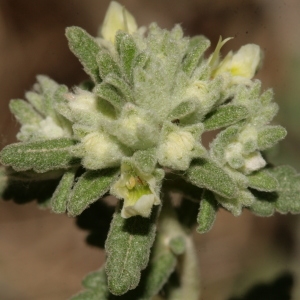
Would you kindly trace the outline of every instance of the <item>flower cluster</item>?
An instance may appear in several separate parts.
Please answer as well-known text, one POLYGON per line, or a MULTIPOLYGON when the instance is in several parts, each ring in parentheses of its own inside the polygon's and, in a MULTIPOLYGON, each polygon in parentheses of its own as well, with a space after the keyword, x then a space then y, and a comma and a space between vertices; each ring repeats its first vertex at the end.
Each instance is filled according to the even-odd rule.
MULTIPOLYGON (((117 168, 120 177, 112 176, 112 180, 98 196, 108 191, 124 201, 122 213, 123 218, 139 215, 149 218, 153 205, 161 205, 160 192, 161 182, 165 172, 171 170, 202 188, 210 189, 221 204, 235 214, 239 214, 243 206, 251 206, 254 198, 249 190, 248 176, 266 167, 266 162, 260 151, 271 147, 286 135, 283 127, 267 125, 277 112, 277 107, 272 101, 272 94, 269 90, 260 96, 260 82, 252 80, 261 63, 262 55, 259 46, 252 44, 245 45, 235 53, 229 52, 223 60, 220 55, 221 47, 231 39, 220 40, 210 57, 204 58, 204 52, 211 44, 205 36, 185 37, 179 24, 170 31, 159 28, 155 23, 146 28, 139 28, 133 16, 117 2, 111 2, 98 36, 94 38, 82 29, 77 27, 68 28, 66 33, 70 48, 79 59, 91 79, 71 90, 43 76, 39 76, 33 92, 26 93, 27 102, 18 99, 11 102, 10 108, 22 125, 18 138, 24 143, 19 144, 24 155, 23 146, 43 147, 33 143, 48 141, 51 153, 59 150, 51 148, 51 141, 58 139, 72 139, 66 148, 58 148, 69 160, 64 159, 61 165, 56 162, 47 162, 54 169, 74 167, 73 161, 80 160, 81 166, 88 172, 117 168), (215 168, 233 187, 231 192, 222 191, 216 184, 207 183, 215 168), (201 136, 204 131, 221 129, 208 150, 201 144, 201 136), (204 171, 195 179, 191 168, 198 164, 199 169, 205 163, 212 168, 204 171), (244 202, 242 195, 247 195, 244 202)), ((18 170, 47 170, 47 168, 35 168, 29 161, 19 166, 9 160, 2 153, 2 163, 18 170)), ((80 211, 98 198, 93 196, 89 198, 80 211)), ((67 199, 66 209, 71 213, 72 199, 67 199)))

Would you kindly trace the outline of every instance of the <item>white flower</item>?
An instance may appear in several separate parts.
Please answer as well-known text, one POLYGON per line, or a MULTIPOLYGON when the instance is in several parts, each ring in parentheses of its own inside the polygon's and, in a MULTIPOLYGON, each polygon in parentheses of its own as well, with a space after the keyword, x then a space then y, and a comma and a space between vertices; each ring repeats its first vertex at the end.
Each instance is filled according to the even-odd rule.
POLYGON ((161 204, 160 198, 157 194, 156 190, 157 186, 157 180, 154 174, 146 174, 141 172, 126 162, 123 162, 121 168, 121 175, 118 181, 112 186, 111 191, 112 194, 119 198, 124 198, 124 204, 120 215, 124 218, 128 218, 134 216, 139 215, 143 217, 148 217, 150 216, 153 205, 157 205, 161 204))
POLYGON ((103 24, 101 30, 101 34, 104 39, 114 43, 116 34, 118 30, 122 30, 126 32, 131 34, 137 30, 137 25, 134 17, 121 5, 117 2, 113 1, 110 4, 105 16, 103 24))
POLYGON ((261 153, 257 151, 256 151, 245 157, 245 164, 243 168, 243 170, 245 174, 249 174, 262 168, 265 167, 266 163, 266 162, 261 155, 261 153))
POLYGON ((261 63, 262 58, 262 54, 261 50, 259 46, 254 44, 248 44, 241 47, 234 55, 232 51, 227 54, 227 55, 213 71, 213 75, 214 77, 218 75, 227 73, 232 76, 232 83, 248 82, 252 79, 261 63))

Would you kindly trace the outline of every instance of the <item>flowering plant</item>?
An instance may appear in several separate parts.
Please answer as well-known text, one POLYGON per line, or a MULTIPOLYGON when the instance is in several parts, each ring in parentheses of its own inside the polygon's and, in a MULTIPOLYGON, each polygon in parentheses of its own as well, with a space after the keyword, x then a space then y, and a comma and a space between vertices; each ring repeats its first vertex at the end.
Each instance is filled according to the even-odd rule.
POLYGON ((198 233, 205 233, 213 226, 218 209, 225 209, 237 216, 247 209, 260 216, 270 216, 276 211, 283 213, 300 213, 299 177, 291 167, 285 166, 274 167, 267 162, 263 151, 272 147, 285 137, 286 131, 282 126, 270 124, 278 109, 271 89, 261 92, 261 81, 253 79, 261 64, 262 53, 258 45, 248 44, 221 59, 220 50, 230 39, 220 40, 212 54, 206 58, 204 54, 211 42, 204 36, 184 37, 182 28, 177 24, 171 31, 159 28, 155 22, 148 27, 138 27, 133 16, 117 2, 111 2, 98 36, 93 37, 79 27, 67 27, 66 34, 71 50, 78 58, 90 79, 71 89, 45 76, 38 76, 32 91, 25 93, 26 100, 15 99, 10 102, 10 109, 21 125, 17 138, 20 142, 6 146, 1 153, 3 192, 11 183, 39 181, 41 185, 53 180, 57 183, 49 198, 42 203, 54 212, 78 216, 95 202, 111 194, 119 199, 105 243, 107 258, 105 267, 87 276, 83 282, 85 290, 71 299, 151 299, 155 297, 165 299, 198 299, 200 294, 199 281, 195 264, 196 257, 191 238, 191 229, 197 224, 198 233), (201 143, 201 134, 214 130, 218 130, 208 148, 201 143), (180 203, 175 205, 172 196, 175 191, 181 195, 180 203), (184 266, 176 268, 183 260, 184 266), (175 275, 177 284, 172 279, 175 275))

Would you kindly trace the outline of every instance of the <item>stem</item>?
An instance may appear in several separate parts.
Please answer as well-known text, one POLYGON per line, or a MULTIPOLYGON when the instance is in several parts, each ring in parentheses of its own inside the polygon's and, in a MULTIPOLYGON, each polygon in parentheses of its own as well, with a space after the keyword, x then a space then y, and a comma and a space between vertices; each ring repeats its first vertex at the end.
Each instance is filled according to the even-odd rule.
POLYGON ((195 248, 194 243, 191 236, 186 236, 186 251, 182 256, 179 261, 180 283, 180 288, 174 289, 170 292, 169 300, 180 300, 184 299, 195 300, 199 300, 201 295, 200 286, 200 276, 198 268, 197 258, 197 254, 195 248))
POLYGON ((170 240, 172 237, 181 235, 185 241, 185 252, 178 257, 178 262, 177 269, 179 276, 180 286, 176 287, 171 287, 168 298, 170 300, 200 300, 200 276, 198 268, 197 255, 193 240, 191 234, 188 234, 185 228, 178 220, 175 212, 172 206, 168 197, 165 197, 161 218, 161 224, 160 222, 162 232, 167 235, 170 240))

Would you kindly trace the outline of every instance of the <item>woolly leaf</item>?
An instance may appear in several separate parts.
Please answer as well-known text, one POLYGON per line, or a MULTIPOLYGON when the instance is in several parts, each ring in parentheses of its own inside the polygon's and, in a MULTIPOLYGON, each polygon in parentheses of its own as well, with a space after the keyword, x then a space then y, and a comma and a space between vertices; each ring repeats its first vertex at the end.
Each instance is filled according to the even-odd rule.
POLYGON ((274 175, 277 180, 279 184, 278 191, 277 189, 278 197, 276 200, 275 206, 276 210, 283 214, 285 214, 289 212, 295 214, 300 212, 300 177, 292 167, 288 166, 280 166, 270 170, 272 175, 274 175))
POLYGON ((253 190, 252 192, 255 197, 255 201, 254 202, 249 208, 249 210, 253 213, 258 216, 264 217, 268 217, 273 215, 275 211, 275 203, 278 198, 278 194, 276 193, 261 192, 259 191, 253 190))
POLYGON ((93 272, 89 274, 83 279, 82 284, 85 289, 86 287, 86 290, 72 297, 70 300, 106 300, 110 299, 109 295, 110 295, 107 285, 106 280, 106 276, 104 268, 97 271, 93 272))
POLYGON ((105 82, 111 85, 118 90, 118 92, 122 94, 125 98, 127 102, 133 102, 133 98, 132 91, 128 84, 122 79, 116 75, 114 74, 110 74, 105 78, 105 82))
POLYGON ((98 64, 99 70, 100 75, 103 80, 107 77, 106 76, 112 73, 117 74, 115 75, 120 75, 120 69, 119 67, 108 51, 101 50, 98 54, 96 58, 98 64))
POLYGON ((259 151, 260 150, 264 150, 270 148, 276 144, 285 137, 287 133, 285 129, 281 126, 277 125, 279 126, 267 126, 258 132, 258 141, 257 139, 259 151))
POLYGON ((74 186, 72 191, 70 195, 67 207, 68 213, 72 216, 77 216, 91 204, 97 200, 106 193, 109 189, 112 183, 115 181, 118 174, 118 170, 114 169, 107 169, 103 170, 90 170, 85 172, 79 179, 74 186))
POLYGON ((150 218, 145 218, 137 216, 126 219, 122 218, 120 207, 116 212, 112 221, 111 226, 105 246, 107 254, 106 269, 109 290, 116 295, 121 295, 125 293, 129 290, 134 289, 138 284, 140 280, 141 272, 147 265, 150 253, 150 249, 154 240, 156 227, 155 223, 158 212, 157 206, 153 210, 150 218))
POLYGON ((97 56, 101 48, 100 47, 92 36, 89 35, 86 31, 78 27, 74 26, 66 29, 66 36, 68 40, 70 50, 76 55, 83 66, 86 73, 92 78, 94 82, 101 82, 99 74, 99 68, 97 62, 97 56))
POLYGON ((220 132, 214 140, 211 145, 211 152, 213 157, 217 159, 220 163, 224 163, 226 162, 225 157, 225 150, 228 145, 233 142, 233 140, 237 137, 239 130, 240 129, 236 126, 231 126, 220 132))
POLYGON ((197 231, 200 233, 204 233, 209 231, 212 227, 214 223, 216 218, 216 214, 218 210, 218 203, 215 198, 213 193, 209 191, 205 190, 201 201, 200 204, 199 212, 197 218, 198 225, 197 231))
POLYGON ((17 143, 6 146, 1 152, 0 156, 0 160, 3 165, 13 167, 17 171, 25 171, 31 169, 39 173, 42 173, 51 170, 63 168, 67 168, 77 163, 78 163, 69 152, 70 147, 76 144, 76 140, 65 138, 57 139, 24 143, 17 143))
POLYGON ((144 173, 148 173, 148 174, 153 172, 155 168, 157 162, 156 149, 154 148, 149 148, 151 149, 144 150, 140 150, 135 152, 133 156, 133 160, 138 168, 144 173))
POLYGON ((203 188, 210 190, 226 198, 233 198, 237 192, 237 188, 236 184, 228 174, 218 165, 212 161, 203 159, 197 159, 192 163, 190 167, 186 172, 186 178, 191 182, 197 186, 203 188))
POLYGON ((245 118, 250 114, 245 106, 237 105, 225 105, 220 107, 211 113, 207 115, 207 116, 204 122, 203 122, 205 126, 205 130, 213 130, 231 125, 236 123, 241 120, 245 118))
POLYGON ((39 113, 44 114, 45 114, 45 111, 43 101, 43 96, 35 92, 29 91, 25 93, 25 97, 28 101, 39 113))
POLYGON ((191 113, 195 110, 196 106, 195 100, 191 99, 190 99, 183 101, 176 107, 172 110, 168 117, 168 119, 173 120, 179 119, 186 116, 191 113))
POLYGON ((94 88, 94 93, 98 96, 112 104, 115 108, 121 109, 122 108, 124 104, 124 100, 119 94, 114 87, 110 85, 105 83, 101 83, 94 88))
POLYGON ((197 36, 192 38, 191 38, 189 42, 188 50, 185 57, 183 61, 183 65, 182 67, 184 72, 190 77, 197 66, 199 62, 201 57, 206 49, 210 46, 210 41, 203 36, 197 36))
POLYGON ((41 121, 42 119, 41 115, 40 115, 34 110, 30 104, 22 100, 19 99, 15 99, 10 101, 9 106, 10 110, 14 115, 20 124, 24 125, 27 124, 35 124, 41 121))
POLYGON ((76 170, 77 169, 71 169, 67 171, 66 171, 62 178, 61 178, 60 182, 55 191, 51 199, 51 206, 52 210, 56 213, 65 213, 67 208, 67 203, 74 181, 76 170))
POLYGON ((121 31, 119 31, 116 36, 116 46, 118 50, 120 57, 122 68, 127 77, 129 82, 131 82, 132 78, 132 68, 135 56, 137 55, 138 51, 137 47, 132 36, 121 31))
POLYGON ((253 188, 260 191, 270 192, 275 191, 278 189, 278 183, 276 179, 268 170, 263 169, 259 171, 257 171, 247 176, 249 183, 249 187, 253 188))

